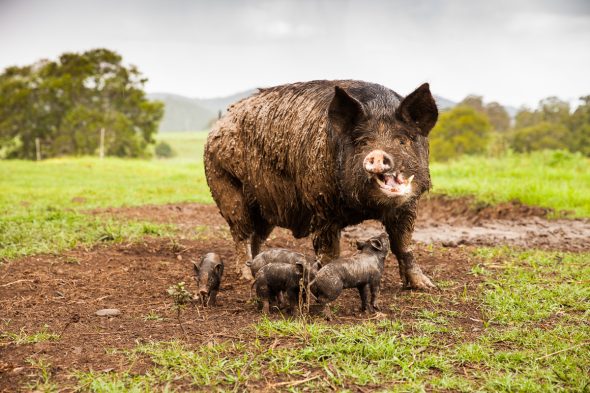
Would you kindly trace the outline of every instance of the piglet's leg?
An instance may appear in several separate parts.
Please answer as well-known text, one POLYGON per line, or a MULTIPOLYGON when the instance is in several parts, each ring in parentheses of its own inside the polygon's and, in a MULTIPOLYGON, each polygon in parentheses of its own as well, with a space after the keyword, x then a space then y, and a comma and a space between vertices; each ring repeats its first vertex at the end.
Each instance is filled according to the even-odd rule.
POLYGON ((209 307, 210 306, 216 306, 216 298, 218 291, 219 290, 211 290, 208 302, 209 307))
POLYGON ((371 299, 371 306, 373 310, 373 312, 376 311, 380 311, 380 307, 377 304, 380 291, 380 286, 378 281, 377 283, 373 283, 370 285, 371 299))
POLYGON ((399 265, 400 275, 404 288, 409 289, 415 289, 428 290, 436 287, 430 279, 422 271, 420 267, 415 261, 411 246, 412 242, 412 236, 414 229, 414 223, 416 216, 416 207, 414 202, 408 209, 384 220, 384 224, 390 239, 391 249, 398 261, 399 265))
POLYGON ((370 307, 369 300, 370 289, 368 284, 364 284, 366 285, 360 285, 358 288, 361 301, 361 311, 363 312, 367 311, 367 308, 370 307))

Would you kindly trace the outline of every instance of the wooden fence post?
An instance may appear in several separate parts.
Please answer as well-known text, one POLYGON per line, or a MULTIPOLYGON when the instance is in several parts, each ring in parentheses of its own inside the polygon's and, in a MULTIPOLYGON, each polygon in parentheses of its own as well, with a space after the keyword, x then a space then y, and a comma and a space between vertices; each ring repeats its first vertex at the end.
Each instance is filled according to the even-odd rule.
POLYGON ((41 159, 40 140, 40 138, 36 137, 38 138, 35 138, 36 152, 36 157, 37 161, 40 161, 41 159))
POLYGON ((104 145, 105 133, 105 129, 103 126, 100 131, 100 147, 99 154, 101 161, 104 157, 104 145))

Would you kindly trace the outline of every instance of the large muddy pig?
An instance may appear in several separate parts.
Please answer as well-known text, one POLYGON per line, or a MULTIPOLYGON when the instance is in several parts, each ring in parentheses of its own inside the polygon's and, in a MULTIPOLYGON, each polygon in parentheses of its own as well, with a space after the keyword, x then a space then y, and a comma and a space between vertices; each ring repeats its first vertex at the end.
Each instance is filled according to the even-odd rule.
POLYGON ((426 289, 435 286, 415 262, 411 246, 418 197, 430 188, 428 134, 437 121, 438 111, 428 84, 423 84, 405 98, 384 86, 360 81, 344 80, 340 81, 314 81, 284 85, 265 89, 231 106, 227 114, 215 124, 209 135, 204 154, 206 175, 213 197, 229 226, 236 248, 236 267, 245 278, 251 279, 250 269, 244 264, 259 252, 260 247, 275 226, 290 229, 296 238, 312 235, 313 246, 318 259, 324 264, 339 256, 339 240, 341 229, 371 218, 383 223, 390 239, 391 249, 399 262, 400 275, 405 288, 426 289))

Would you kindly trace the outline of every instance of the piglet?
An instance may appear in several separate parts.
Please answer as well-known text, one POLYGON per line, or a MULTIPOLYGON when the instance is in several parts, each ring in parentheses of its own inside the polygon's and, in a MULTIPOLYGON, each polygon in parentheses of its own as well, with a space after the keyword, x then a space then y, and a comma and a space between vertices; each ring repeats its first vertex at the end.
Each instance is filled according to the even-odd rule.
POLYGON ((311 264, 304 258, 293 263, 285 262, 277 262, 269 263, 263 266, 256 272, 254 284, 256 288, 256 293, 261 303, 262 312, 268 315, 271 301, 276 301, 280 306, 282 294, 286 294, 287 299, 290 311, 297 313, 297 306, 299 297, 300 283, 303 278, 303 286, 306 286, 315 276, 319 264, 311 264))
POLYGON ((216 305, 216 297, 219 290, 221 279, 223 274, 224 266, 222 259, 217 253, 208 253, 203 256, 198 264, 196 263, 193 264, 197 283, 199 297, 204 307, 216 305))
POLYGON ((306 262, 311 265, 315 262, 315 258, 300 253, 280 248, 275 248, 260 253, 252 260, 246 262, 246 264, 250 269, 253 277, 255 277, 257 272, 264 266, 271 263, 281 262, 295 264, 298 262, 306 262))
POLYGON ((383 233, 378 236, 371 238, 365 242, 357 242, 357 247, 361 252, 347 258, 339 258, 331 262, 319 270, 310 285, 311 291, 321 305, 324 315, 329 321, 332 317, 328 303, 337 299, 343 290, 349 288, 357 288, 360 294, 362 311, 374 312, 379 310, 377 303, 384 263, 389 249, 389 243, 387 234, 383 233))

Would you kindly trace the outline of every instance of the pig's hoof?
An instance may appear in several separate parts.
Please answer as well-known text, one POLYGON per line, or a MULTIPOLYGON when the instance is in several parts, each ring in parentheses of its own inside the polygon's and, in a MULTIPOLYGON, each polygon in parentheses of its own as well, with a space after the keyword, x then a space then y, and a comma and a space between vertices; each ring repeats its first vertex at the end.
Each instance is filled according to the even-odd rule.
POLYGON ((435 289, 436 287, 434 283, 419 269, 408 271, 406 274, 406 282, 405 287, 406 289, 425 290, 435 289))

